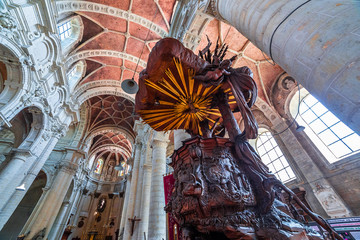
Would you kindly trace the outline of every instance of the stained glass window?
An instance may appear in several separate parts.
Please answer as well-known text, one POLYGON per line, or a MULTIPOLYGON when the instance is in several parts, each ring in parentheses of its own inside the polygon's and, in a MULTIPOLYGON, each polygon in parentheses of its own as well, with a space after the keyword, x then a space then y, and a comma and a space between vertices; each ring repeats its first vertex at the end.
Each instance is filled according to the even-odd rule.
POLYGON ((129 164, 128 166, 125 162, 121 162, 121 165, 123 168, 124 169, 118 172, 118 176, 123 176, 127 174, 128 174, 129 168, 129 164))
POLYGON ((305 123, 337 159, 328 159, 331 163, 341 158, 356 152, 359 152, 360 148, 360 137, 353 131, 342 122, 330 111, 314 97, 310 93, 301 101, 299 114, 301 118, 305 123))
POLYGON ((268 166, 270 171, 275 174, 278 179, 285 183, 292 180, 296 178, 296 177, 288 162, 284 156, 281 150, 272 135, 269 131, 265 131, 259 135, 256 141, 256 147, 258 152, 261 157, 262 161, 268 166))
POLYGON ((94 171, 96 174, 100 174, 102 169, 103 165, 104 162, 102 158, 99 158, 97 162, 97 163, 96 167, 94 171))

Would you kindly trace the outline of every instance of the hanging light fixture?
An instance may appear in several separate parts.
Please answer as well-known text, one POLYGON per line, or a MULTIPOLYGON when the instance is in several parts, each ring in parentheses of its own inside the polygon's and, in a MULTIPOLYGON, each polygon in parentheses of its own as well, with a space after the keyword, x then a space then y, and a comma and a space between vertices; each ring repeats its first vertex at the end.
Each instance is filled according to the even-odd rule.
POLYGON ((144 41, 144 44, 142 50, 135 68, 134 73, 131 79, 127 79, 123 81, 122 80, 121 87, 123 90, 125 92, 129 94, 135 94, 139 90, 139 86, 138 85, 134 79, 136 71, 140 61, 142 55, 146 44, 150 31, 158 11, 158 9, 156 6, 156 11, 153 17, 153 19, 150 26, 149 25, 149 30, 146 37, 144 41))

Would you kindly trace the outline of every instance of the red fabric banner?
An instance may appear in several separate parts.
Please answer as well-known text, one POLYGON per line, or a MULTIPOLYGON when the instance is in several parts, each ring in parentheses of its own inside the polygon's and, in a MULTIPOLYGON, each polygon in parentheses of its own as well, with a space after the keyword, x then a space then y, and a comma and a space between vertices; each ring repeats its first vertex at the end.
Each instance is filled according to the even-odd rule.
MULTIPOLYGON (((171 214, 167 213, 167 219, 168 235, 168 239, 171 240, 177 240, 181 239, 181 232, 178 224, 171 214)), ((175 182, 175 180, 172 173, 163 177, 164 185, 165 200, 165 204, 167 204, 170 199, 172 193, 174 188, 175 182)))

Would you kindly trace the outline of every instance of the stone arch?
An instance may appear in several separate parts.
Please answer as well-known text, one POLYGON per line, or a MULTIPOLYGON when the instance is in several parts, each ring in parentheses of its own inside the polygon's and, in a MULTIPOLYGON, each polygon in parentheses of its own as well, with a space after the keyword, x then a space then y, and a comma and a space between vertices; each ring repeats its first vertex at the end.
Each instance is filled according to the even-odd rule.
POLYGON ((59 14, 62 14, 71 12, 82 11, 92 12, 121 18, 127 20, 129 20, 142 26, 148 29, 151 27, 151 30, 163 38, 167 36, 168 32, 164 29, 158 25, 153 23, 149 20, 145 18, 140 16, 121 9, 116 8, 101 4, 97 3, 94 3, 86 1, 75 1, 77 2, 69 1, 60 1, 55 3, 59 14))
POLYGON ((105 50, 99 49, 97 50, 85 50, 74 53, 70 55, 66 63, 67 68, 68 67, 72 65, 72 64, 80 60, 83 60, 90 57, 112 57, 121 58, 121 59, 130 61, 137 64, 138 60, 139 62, 139 66, 145 68, 147 64, 144 60, 140 59, 140 62, 138 57, 132 55, 124 52, 120 52, 111 50, 105 50))
POLYGON ((74 92, 73 97, 74 102, 76 102, 80 105, 84 103, 87 100, 95 96, 106 95, 110 95, 119 96, 129 100, 130 101, 134 103, 135 103, 135 101, 134 96, 132 96, 124 92, 121 88, 121 82, 116 80, 97 80, 99 81, 88 82, 90 83, 83 84, 77 87, 74 92))
POLYGON ((0 37, 2 40, 0 44, 0 61, 5 65, 6 73, 6 80, 3 82, 4 84, 3 88, 0 94, 0 112, 2 120, 5 124, 9 126, 9 120, 14 116, 12 112, 21 102, 21 98, 24 93, 23 90, 30 90, 29 81, 30 83, 30 68, 32 65, 31 59, 27 57, 27 55, 20 47, 17 43, 7 37, 0 34, 0 37))
POLYGON ((100 134, 103 134, 109 132, 118 133, 123 135, 129 140, 131 144, 133 144, 135 140, 135 137, 133 133, 128 131, 127 129, 123 128, 120 126, 101 126, 101 127, 93 129, 86 139, 91 139, 96 136, 100 134))
POLYGON ((0 61, 0 93, 1 93, 5 86, 4 83, 6 81, 7 77, 7 72, 5 63, 4 63, 0 61))
MULTIPOLYGON (((19 143, 18 149, 28 150, 31 151, 35 150, 40 141, 42 141, 43 132, 44 132, 47 124, 49 124, 47 120, 48 120, 45 114, 37 107, 32 106, 27 108, 22 109, 22 111, 27 111, 31 114, 32 118, 31 129, 30 127, 29 131, 27 135, 20 144, 19 143)), ((19 113, 21 112, 20 110, 19 113)))

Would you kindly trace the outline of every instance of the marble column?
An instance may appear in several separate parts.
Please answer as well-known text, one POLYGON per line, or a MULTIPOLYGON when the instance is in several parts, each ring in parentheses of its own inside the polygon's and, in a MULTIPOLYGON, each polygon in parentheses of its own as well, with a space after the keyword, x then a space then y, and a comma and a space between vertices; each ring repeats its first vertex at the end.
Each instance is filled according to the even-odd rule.
POLYGON ((136 189, 139 176, 139 170, 141 151, 143 143, 142 144, 143 138, 142 140, 143 135, 142 133, 144 125, 139 122, 138 122, 136 126, 135 127, 138 134, 136 138, 136 143, 134 156, 133 167, 131 174, 131 180, 130 193, 128 203, 126 207, 127 211, 125 219, 124 234, 122 239, 127 240, 131 239, 131 235, 132 223, 127 219, 131 218, 130 219, 134 217, 135 204, 136 200, 136 195, 137 189, 136 189))
POLYGON ((260 49, 275 60, 286 72, 299 82, 313 95, 345 123, 360 135, 360 95, 358 91, 360 87, 360 61, 358 55, 360 48, 359 40, 360 36, 359 22, 360 22, 359 1, 337 0, 320 0, 314 1, 294 0, 290 1, 284 0, 275 1, 271 0, 212 0, 210 5, 215 16, 221 20, 225 20, 234 27, 260 49))
POLYGON ((124 203, 122 209, 120 224, 119 231, 119 239, 117 240, 120 240, 120 236, 123 236, 125 223, 128 220, 126 219, 127 213, 127 209, 128 201, 130 193, 131 181, 131 175, 129 175, 125 178, 127 178, 125 192, 125 196, 124 203))
MULTIPOLYGON (((61 239, 66 227, 70 216, 73 211, 73 209, 77 203, 80 198, 81 193, 82 191, 81 184, 78 183, 77 185, 74 189, 69 200, 64 201, 54 223, 48 236, 49 240, 54 239, 54 240, 59 239, 61 239)), ((75 216, 73 216, 70 223, 69 222, 69 226, 72 226, 75 216)))
MULTIPOLYGON (((13 175, 6 178, 1 179, 2 192, 0 190, 0 229, 2 229, 5 224, 13 213, 18 205, 21 201, 24 196, 46 161, 58 140, 58 137, 53 137, 45 141, 40 141, 35 151, 17 151, 16 149, 14 156, 10 162, 11 166, 9 172, 12 171, 13 175), (22 185, 23 183, 25 187, 25 191, 16 190, 16 187, 22 185), (18 168, 16 172, 16 167, 18 168)), ((8 175, 7 168, 5 167, 2 172, 4 174, 3 177, 8 175)))
POLYGON ((51 240, 61 239, 63 233, 66 226, 67 214, 69 208, 71 204, 69 201, 64 201, 59 211, 50 232, 48 236, 48 239, 51 240))
MULTIPOLYGON (((140 211, 139 216, 142 219, 140 220, 139 225, 137 237, 138 240, 144 240, 144 232, 146 236, 146 239, 148 239, 148 229, 149 221, 150 199, 151 181, 152 169, 152 165, 147 163, 145 163, 143 167, 143 184, 142 188, 143 192, 142 202, 140 211)), ((151 158, 150 156, 150 160, 151 162, 151 158)))
MULTIPOLYGON (((149 217, 143 215, 144 213, 140 210, 144 204, 144 199, 148 199, 148 196, 145 196, 146 193, 151 194, 147 188, 145 193, 144 185, 147 187, 150 183, 150 179, 146 179, 144 177, 145 171, 148 171, 147 166, 150 164, 151 167, 151 152, 150 143, 152 135, 152 131, 149 125, 145 125, 143 135, 143 145, 141 153, 140 167, 139 174, 139 178, 137 186, 137 190, 135 207, 134 216, 142 220, 136 225, 134 229, 134 233, 132 239, 139 239, 137 238, 144 239, 143 234, 144 230, 140 230, 140 226, 144 223, 144 217, 149 217), (144 181, 148 180, 149 182, 144 181)), ((147 232, 147 227, 144 231, 147 232)))
POLYGON ((0 203, 0 209, 6 201, 5 199, 7 196, 3 193, 8 192, 9 187, 10 188, 14 188, 18 186, 21 182, 23 179, 19 176, 23 176, 25 172, 24 166, 26 161, 32 161, 33 158, 37 158, 29 151, 13 149, 13 155, 8 163, 2 170, 0 174, 0 183, 1 181, 0 190, 0 203), (17 179, 14 179, 14 176, 18 176, 17 179))
POLYGON ((162 132, 158 132, 154 131, 152 142, 151 144, 153 149, 152 160, 152 168, 150 202, 149 222, 148 231, 148 239, 153 240, 166 239, 166 215, 164 210, 165 204, 164 191, 163 176, 166 172, 166 149, 169 141, 168 139, 169 135, 162 132))
POLYGON ((25 238, 26 240, 31 239, 38 233, 45 228, 45 234, 44 239, 46 239, 48 235, 58 213, 60 209, 65 196, 71 183, 77 167, 75 164, 68 162, 64 162, 57 174, 49 191, 44 199, 44 203, 37 214, 36 218, 32 219, 32 223, 27 227, 29 228, 22 232, 26 232, 30 231, 30 234, 25 238))

